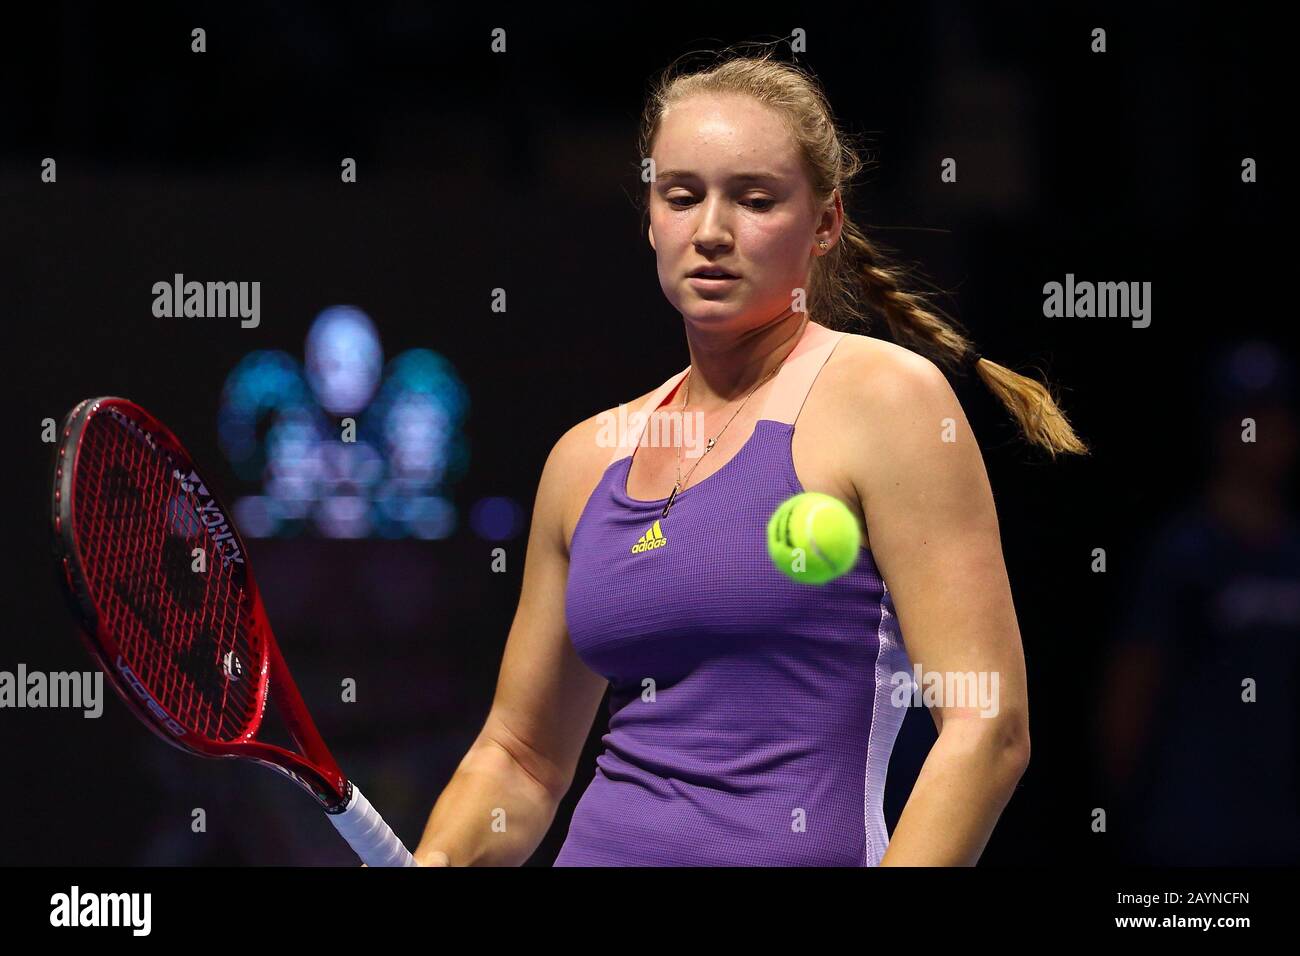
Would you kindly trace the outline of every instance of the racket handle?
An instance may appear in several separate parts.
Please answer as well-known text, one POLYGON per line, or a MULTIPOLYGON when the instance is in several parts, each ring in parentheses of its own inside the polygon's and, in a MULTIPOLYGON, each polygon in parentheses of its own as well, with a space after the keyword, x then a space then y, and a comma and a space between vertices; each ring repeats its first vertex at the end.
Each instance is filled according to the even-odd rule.
POLYGON ((352 795, 345 809, 337 813, 327 814, 328 818, 362 861, 370 867, 411 867, 417 865, 409 852, 356 785, 352 783, 352 795))

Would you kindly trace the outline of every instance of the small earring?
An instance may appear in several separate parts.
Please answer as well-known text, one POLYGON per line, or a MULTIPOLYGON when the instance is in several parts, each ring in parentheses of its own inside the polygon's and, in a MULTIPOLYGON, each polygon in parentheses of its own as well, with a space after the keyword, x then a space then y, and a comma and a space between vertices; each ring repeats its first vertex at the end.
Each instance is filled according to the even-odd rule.
POLYGON ((827 240, 819 240, 819 247, 824 250, 827 248, 828 244, 827 240))

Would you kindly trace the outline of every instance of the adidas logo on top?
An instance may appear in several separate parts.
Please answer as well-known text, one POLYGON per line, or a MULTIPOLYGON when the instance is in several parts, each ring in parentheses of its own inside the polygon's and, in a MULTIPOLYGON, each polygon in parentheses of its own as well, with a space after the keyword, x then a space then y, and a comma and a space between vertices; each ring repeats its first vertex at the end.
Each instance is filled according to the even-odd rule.
POLYGON ((667 540, 663 534, 660 525, 660 521, 656 520, 653 525, 631 548, 631 553, 635 554, 666 546, 667 540))

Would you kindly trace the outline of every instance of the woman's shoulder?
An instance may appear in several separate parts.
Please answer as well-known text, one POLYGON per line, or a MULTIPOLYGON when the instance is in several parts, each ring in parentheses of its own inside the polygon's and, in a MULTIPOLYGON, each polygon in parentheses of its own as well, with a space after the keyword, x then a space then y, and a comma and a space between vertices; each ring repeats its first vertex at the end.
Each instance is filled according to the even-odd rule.
POLYGON ((844 404, 860 411, 894 403, 909 403, 919 398, 945 398, 951 391, 945 374, 933 361, 909 349, 876 337, 846 331, 824 367, 832 387, 844 404))
POLYGON ((893 343, 863 335, 848 335, 840 342, 823 372, 828 374, 827 400, 818 404, 826 424, 818 426, 834 436, 845 451, 839 460, 843 475, 856 491, 860 503, 874 500, 877 507, 894 507, 884 503, 905 501, 908 508, 914 506, 918 495, 933 494, 937 501, 942 488, 946 500, 968 501, 972 508, 983 506, 977 498, 987 487, 978 450, 962 407, 944 372, 931 359, 893 343))
POLYGON ((544 481, 548 473, 561 500, 561 533, 567 548, 586 502, 613 461, 615 450, 620 444, 623 429, 631 429, 634 424, 629 418, 630 412, 639 408, 652 397, 656 389, 652 389, 642 395, 602 410, 572 425, 555 443, 544 472, 544 481))

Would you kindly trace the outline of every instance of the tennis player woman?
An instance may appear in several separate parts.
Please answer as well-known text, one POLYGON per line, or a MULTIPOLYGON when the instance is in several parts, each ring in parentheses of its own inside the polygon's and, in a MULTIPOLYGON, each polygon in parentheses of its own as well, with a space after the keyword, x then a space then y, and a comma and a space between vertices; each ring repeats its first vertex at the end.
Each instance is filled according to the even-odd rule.
POLYGON ((650 237, 664 294, 682 317, 690 364, 622 410, 628 434, 616 434, 617 406, 574 426, 554 446, 540 477, 518 606, 487 722, 434 807, 415 855, 425 865, 518 865, 528 860, 552 824, 607 685, 611 691, 609 728, 597 769, 576 808, 556 865, 964 865, 976 863, 1029 760, 1028 708, 1022 646, 1000 544, 997 515, 979 447, 943 371, 973 366, 1035 444, 1053 454, 1086 452, 1044 386, 976 355, 952 322, 902 285, 902 274, 846 215, 842 198, 862 163, 840 133, 817 82, 796 66, 732 51, 702 70, 664 72, 646 107, 641 145, 655 172, 646 186, 650 237), (864 543, 855 569, 822 587, 790 582, 766 553, 766 520, 782 500, 805 489, 835 495, 858 516, 864 543), (896 677, 916 664, 925 673, 983 675, 996 700, 945 697, 931 710, 939 732, 891 839, 881 815, 885 771, 910 695, 896 677), (649 425, 669 416, 701 426, 664 444, 649 425), (842 329, 871 315, 882 320, 892 342, 842 329))

